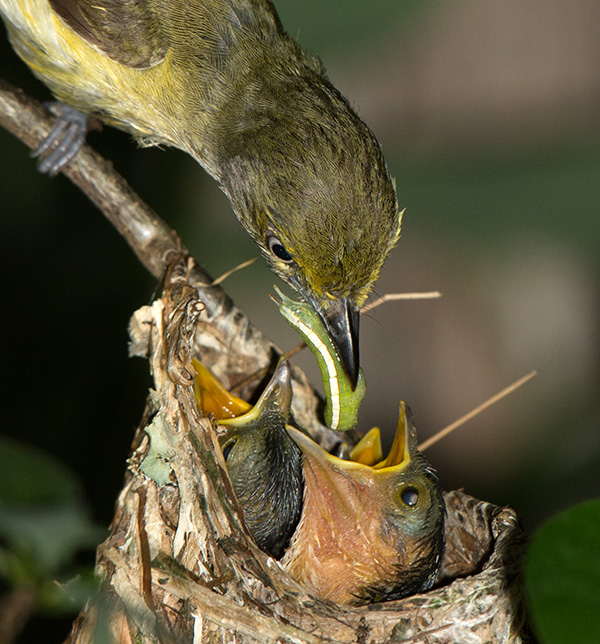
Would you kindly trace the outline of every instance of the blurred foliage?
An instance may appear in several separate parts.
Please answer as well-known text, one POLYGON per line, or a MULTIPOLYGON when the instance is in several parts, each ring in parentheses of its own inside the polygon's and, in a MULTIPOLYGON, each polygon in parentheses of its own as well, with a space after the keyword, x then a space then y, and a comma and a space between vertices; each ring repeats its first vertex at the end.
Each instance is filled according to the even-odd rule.
POLYGON ((557 146, 542 150, 528 150, 507 158, 483 154, 478 158, 460 156, 444 163, 429 164, 425 167, 404 161, 392 153, 387 160, 398 179, 399 198, 409 206, 406 215, 408 225, 435 226, 439 233, 459 237, 491 239, 494 243, 505 241, 516 233, 525 236, 543 229, 546 234, 575 244, 583 251, 596 255, 600 245, 600 221, 594 214, 600 202, 600 145, 579 145, 575 142, 569 147, 557 146), (418 225, 414 218, 421 218, 418 225))
POLYGON ((342 50, 357 50, 371 47, 393 31, 396 36, 398 25, 407 32, 415 29, 414 20, 419 18, 424 11, 435 5, 438 0, 381 0, 369 3, 359 0, 345 0, 342 7, 338 1, 306 0, 301 3, 290 0, 278 0, 275 4, 283 25, 287 32, 311 53, 325 58, 329 54, 342 50))
POLYGON ((525 571, 525 582, 534 630, 541 644, 593 644, 599 641, 600 627, 600 498, 579 505, 554 517, 542 526, 532 540, 528 550, 525 571))
POLYGON ((48 613, 67 613, 74 616, 95 589, 93 577, 93 557, 84 566, 76 560, 82 551, 92 552, 107 533, 91 522, 88 509, 82 498, 80 484, 68 470, 52 457, 34 448, 0 436, 0 578, 8 591, 24 587, 35 594, 35 610, 48 613))
POLYGON ((34 505, 53 504, 57 505, 72 502, 79 498, 81 491, 79 483, 56 460, 33 447, 26 447, 17 442, 0 437, 0 501, 3 507, 30 506, 34 505))

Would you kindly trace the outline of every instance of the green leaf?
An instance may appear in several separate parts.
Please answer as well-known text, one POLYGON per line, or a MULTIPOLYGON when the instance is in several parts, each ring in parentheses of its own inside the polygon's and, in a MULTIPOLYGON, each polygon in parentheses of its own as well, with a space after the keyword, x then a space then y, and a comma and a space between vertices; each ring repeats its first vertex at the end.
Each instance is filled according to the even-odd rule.
POLYGON ((80 497, 80 487, 78 482, 71 472, 59 462, 47 454, 35 448, 4 437, 0 437, 0 507, 6 504, 32 504, 59 503, 73 500, 80 497))
POLYGON ((600 639, 600 499, 583 503, 549 520, 534 537, 529 548, 525 565, 525 582, 529 603, 532 625, 541 644, 596 644, 600 639))
POLYGON ((0 561, 4 567, 8 567, 7 576, 16 584, 42 581, 56 576, 62 567, 71 562, 76 552, 82 549, 96 546, 106 536, 106 531, 97 527, 91 523, 86 509, 81 503, 66 503, 43 506, 16 506, 0 507, 0 536, 9 547, 12 557, 3 557, 0 561))
POLYGON ((105 531, 92 524, 87 508, 81 498, 81 489, 78 480, 66 467, 49 455, 37 449, 0 436, 0 538, 4 547, 0 550, 0 574, 14 584, 40 583, 56 576, 65 565, 70 564, 77 551, 97 545, 105 536, 105 531))
POLYGON ((46 581, 38 590, 38 603, 45 612, 53 614, 69 614, 79 611, 90 598, 97 596, 100 581, 94 576, 92 566, 86 569, 82 569, 76 576, 64 582, 60 582, 53 580, 46 581))

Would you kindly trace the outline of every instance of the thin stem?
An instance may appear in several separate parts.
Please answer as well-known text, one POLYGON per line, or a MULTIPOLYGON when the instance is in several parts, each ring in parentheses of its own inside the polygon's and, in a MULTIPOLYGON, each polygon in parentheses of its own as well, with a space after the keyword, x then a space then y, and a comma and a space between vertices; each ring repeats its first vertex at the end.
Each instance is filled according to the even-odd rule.
POLYGON ((537 371, 532 371, 484 402, 428 439, 422 442, 419 446, 420 451, 424 451, 459 427, 479 414, 517 389, 537 375, 537 371))
POLYGON ((438 291, 431 291, 429 292, 421 292, 395 293, 385 294, 378 299, 362 307, 361 313, 365 313, 374 309, 387 302, 394 301, 405 300, 428 299, 433 299, 441 297, 442 293, 438 291))

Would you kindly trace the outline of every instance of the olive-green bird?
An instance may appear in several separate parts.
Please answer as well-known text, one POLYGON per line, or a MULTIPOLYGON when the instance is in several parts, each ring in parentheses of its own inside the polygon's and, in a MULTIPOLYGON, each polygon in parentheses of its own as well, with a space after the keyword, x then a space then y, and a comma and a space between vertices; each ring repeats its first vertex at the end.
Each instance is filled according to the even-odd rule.
POLYGON ((440 487, 434 471, 417 448, 416 432, 405 404, 400 403, 400 418, 393 445, 388 458, 373 466, 340 459, 329 454, 300 431, 288 426, 287 430, 303 452, 304 496, 302 516, 281 564, 294 578, 316 596, 339 603, 357 605, 401 598, 430 588, 434 582, 440 565, 444 547, 444 522, 445 508, 440 487))
POLYGON ((273 270, 312 304, 324 323, 352 384, 356 383, 359 365, 358 342, 359 311, 400 231, 401 219, 393 182, 388 173, 379 144, 342 95, 330 84, 319 61, 305 53, 284 31, 270 0, 0 0, 0 10, 15 50, 61 101, 133 134, 144 145, 164 144, 178 147, 193 156, 220 184, 241 223, 255 240, 273 270))
POLYGON ((276 558, 281 557, 299 521, 302 505, 303 487, 301 457, 300 450, 287 433, 286 426, 289 422, 292 393, 289 365, 283 360, 274 373, 269 384, 254 407, 242 416, 220 420, 219 424, 227 431, 218 437, 233 486, 243 512, 247 528, 260 548, 276 558))

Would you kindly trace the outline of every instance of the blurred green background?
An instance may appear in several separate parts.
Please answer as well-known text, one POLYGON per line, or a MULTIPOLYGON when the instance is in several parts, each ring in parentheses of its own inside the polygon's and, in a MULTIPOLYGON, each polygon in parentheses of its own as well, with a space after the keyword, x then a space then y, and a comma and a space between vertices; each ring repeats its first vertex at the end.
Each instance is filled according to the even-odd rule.
MULTIPOLYGON (((529 533, 545 518, 578 501, 600 495, 599 299, 600 271, 600 4, 586 0, 488 1, 381 0, 370 4, 353 0, 276 1, 284 27, 309 51, 320 55, 332 79, 378 136, 397 182, 400 207, 406 207, 402 238, 388 261, 376 288, 378 293, 440 289, 440 300, 385 304, 362 319, 362 361, 369 389, 359 417, 362 430, 378 424, 390 436, 396 425, 399 398, 411 405, 421 440, 428 437, 533 368, 538 378, 428 451, 446 489, 461 487, 474 496, 517 509, 529 533)), ((66 179, 40 177, 24 146, 0 130, 0 193, 3 290, 2 345, 4 372, 2 433, 48 451, 80 478, 95 521, 107 526, 122 482, 130 443, 150 381, 144 361, 127 359, 127 322, 134 309, 150 301, 156 285, 108 223, 66 179)), ((198 260, 215 276, 258 254, 213 181, 190 159, 175 150, 138 149, 128 136, 108 128, 88 141, 109 158, 145 200, 175 228, 198 260)), ((240 308, 285 351, 299 342, 267 297, 276 279, 260 260, 224 284, 240 308)), ((0 37, 0 76, 43 100, 50 97, 0 37)), ((312 355, 297 360, 319 382, 312 355)))

